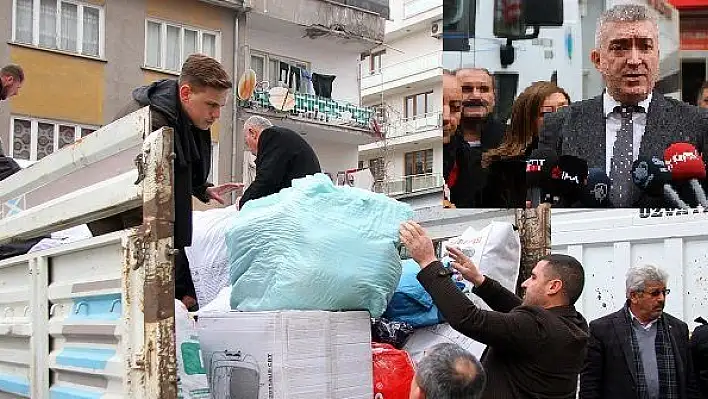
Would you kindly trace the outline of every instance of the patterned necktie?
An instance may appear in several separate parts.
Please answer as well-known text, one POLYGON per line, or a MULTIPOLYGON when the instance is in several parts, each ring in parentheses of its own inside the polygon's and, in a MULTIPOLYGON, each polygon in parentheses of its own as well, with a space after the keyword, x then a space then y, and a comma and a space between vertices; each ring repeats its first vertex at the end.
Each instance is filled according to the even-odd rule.
POLYGON ((613 186, 611 193, 611 201, 615 207, 632 207, 634 187, 631 175, 631 171, 633 160, 633 129, 632 112, 641 112, 644 110, 640 107, 632 106, 618 107, 613 110, 621 115, 621 126, 617 133, 612 153, 610 176, 613 186))

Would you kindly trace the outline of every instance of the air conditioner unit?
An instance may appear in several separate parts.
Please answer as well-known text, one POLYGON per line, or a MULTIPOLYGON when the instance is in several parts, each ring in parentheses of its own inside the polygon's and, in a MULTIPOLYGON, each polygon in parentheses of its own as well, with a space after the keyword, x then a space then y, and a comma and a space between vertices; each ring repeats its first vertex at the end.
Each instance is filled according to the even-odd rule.
POLYGON ((431 36, 437 38, 442 38, 443 26, 442 20, 438 20, 440 21, 433 22, 431 26, 431 36))

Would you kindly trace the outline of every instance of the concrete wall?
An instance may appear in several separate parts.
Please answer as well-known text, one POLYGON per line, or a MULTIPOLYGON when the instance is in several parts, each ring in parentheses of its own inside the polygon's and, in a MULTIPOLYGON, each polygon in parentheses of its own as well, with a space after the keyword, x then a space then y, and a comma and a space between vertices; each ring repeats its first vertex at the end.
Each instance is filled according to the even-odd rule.
POLYGON ((315 151, 319 159, 322 169, 335 175, 339 171, 356 168, 358 163, 358 154, 355 146, 350 144, 343 144, 317 140, 312 140, 306 137, 306 139, 315 151))

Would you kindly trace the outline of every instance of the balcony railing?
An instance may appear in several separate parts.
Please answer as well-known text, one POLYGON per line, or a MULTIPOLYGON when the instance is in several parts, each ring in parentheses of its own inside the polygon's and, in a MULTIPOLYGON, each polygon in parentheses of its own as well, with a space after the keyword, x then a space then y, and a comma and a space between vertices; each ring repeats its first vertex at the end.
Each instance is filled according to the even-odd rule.
POLYGON ((443 7, 442 0, 405 0, 403 6, 403 14, 404 18, 409 18, 423 13, 438 7, 443 7))
MULTIPOLYGON (((339 125, 353 127, 363 129, 369 129, 372 118, 378 118, 375 108, 360 106, 315 95, 299 93, 289 94, 294 95, 295 103, 295 107, 290 111, 285 112, 295 117, 335 125, 339 125)), ((265 110, 275 112, 284 112, 275 109, 269 102, 269 93, 265 91, 255 91, 250 100, 241 102, 242 107, 258 110, 265 110)))
POLYGON ((384 66, 377 70, 371 71, 368 64, 364 62, 360 64, 361 80, 361 88, 364 90, 372 88, 381 87, 392 82, 435 70, 442 67, 442 51, 436 51, 419 56, 412 59, 384 66))
POLYGON ((409 118, 402 118, 388 124, 386 128, 386 137, 391 138, 400 137, 411 134, 440 129, 442 125, 442 112, 432 112, 409 118))
POLYGON ((395 195, 407 194, 442 187, 444 183, 444 180, 441 173, 430 173, 428 174, 410 175, 402 178, 386 182, 379 181, 374 184, 374 191, 386 194, 390 196, 395 195))

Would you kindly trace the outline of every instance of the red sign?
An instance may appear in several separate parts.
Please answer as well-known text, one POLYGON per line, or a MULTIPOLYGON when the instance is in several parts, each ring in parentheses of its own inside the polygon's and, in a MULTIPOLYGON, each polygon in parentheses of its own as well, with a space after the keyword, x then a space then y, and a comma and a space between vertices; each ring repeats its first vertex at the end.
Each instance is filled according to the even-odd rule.
POLYGON ((682 17, 680 24, 680 46, 681 50, 708 50, 708 18, 698 18, 682 17))

